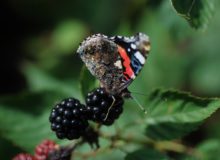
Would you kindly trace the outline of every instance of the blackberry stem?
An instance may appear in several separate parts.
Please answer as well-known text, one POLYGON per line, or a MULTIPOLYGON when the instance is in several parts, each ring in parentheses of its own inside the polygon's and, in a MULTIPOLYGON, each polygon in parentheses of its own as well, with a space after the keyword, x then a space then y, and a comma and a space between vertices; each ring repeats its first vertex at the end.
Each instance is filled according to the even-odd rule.
MULTIPOLYGON (((141 139, 135 138, 132 136, 122 136, 119 134, 114 135, 110 135, 105 133, 100 132, 100 136, 103 138, 113 141, 114 145, 116 141, 123 141, 125 146, 126 145, 129 143, 136 143, 136 144, 152 146, 157 149, 163 151, 171 151, 179 153, 186 153, 189 155, 193 155, 197 157, 199 157, 202 155, 196 149, 188 146, 186 146, 180 143, 172 141, 161 141, 157 142, 152 140, 148 138, 143 138, 141 139)), ((118 146, 112 145, 116 147, 118 146)))

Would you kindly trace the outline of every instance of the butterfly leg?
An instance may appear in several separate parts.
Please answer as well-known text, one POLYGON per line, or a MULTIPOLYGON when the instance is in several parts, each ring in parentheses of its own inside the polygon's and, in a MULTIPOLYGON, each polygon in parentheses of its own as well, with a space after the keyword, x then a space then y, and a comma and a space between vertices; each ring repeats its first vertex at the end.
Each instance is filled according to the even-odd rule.
POLYGON ((107 113, 105 117, 104 121, 106 121, 110 112, 110 111, 115 103, 116 100, 114 96, 112 96, 113 101, 112 102, 112 103, 108 109, 107 113))

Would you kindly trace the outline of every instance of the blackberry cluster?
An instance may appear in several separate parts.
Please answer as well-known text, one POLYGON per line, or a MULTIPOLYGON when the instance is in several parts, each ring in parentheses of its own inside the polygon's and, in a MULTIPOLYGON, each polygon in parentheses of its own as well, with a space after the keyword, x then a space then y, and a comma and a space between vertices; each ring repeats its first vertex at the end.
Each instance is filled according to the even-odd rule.
POLYGON ((59 146, 53 141, 49 140, 44 140, 41 144, 37 145, 35 149, 35 158, 38 160, 47 160, 48 156, 50 153, 56 151, 54 150, 58 150, 59 146))
POLYGON ((114 122, 120 115, 123 111, 123 109, 122 107, 124 103, 124 100, 119 96, 113 96, 109 94, 102 88, 98 88, 93 91, 89 93, 88 94, 86 98, 86 110, 87 114, 86 114, 89 120, 92 120, 98 123, 106 125, 112 125, 114 122))
POLYGON ((11 160, 37 160, 35 157, 29 154, 25 153, 21 153, 17 155, 11 160))
POLYGON ((66 138, 70 140, 74 139, 78 139, 84 132, 87 127, 88 127, 88 123, 87 119, 84 115, 83 113, 85 106, 81 104, 80 103, 77 99, 71 98, 67 98, 69 99, 65 99, 60 103, 59 103, 53 108, 49 119, 51 123, 51 129, 56 132, 56 134, 59 139, 63 139, 66 138))
MULTIPOLYGON (((121 96, 111 95, 106 92, 104 88, 98 88, 90 92, 86 97, 86 106, 82 105, 77 99, 73 98, 64 99, 61 103, 58 103, 52 110, 49 119, 51 123, 51 128, 56 134, 59 139, 63 139, 66 138, 70 140, 77 139, 81 136, 85 139, 90 139, 86 135, 87 130, 89 125, 88 124, 88 120, 89 120, 105 125, 112 125, 114 122, 120 115, 123 111, 123 107, 124 101, 121 96)), ((99 144, 94 142, 92 143, 99 144)))
POLYGON ((69 160, 71 159, 71 155, 73 148, 65 147, 61 147, 53 141, 51 140, 45 140, 35 147, 35 154, 33 155, 26 153, 20 153, 15 156, 12 160, 69 160))

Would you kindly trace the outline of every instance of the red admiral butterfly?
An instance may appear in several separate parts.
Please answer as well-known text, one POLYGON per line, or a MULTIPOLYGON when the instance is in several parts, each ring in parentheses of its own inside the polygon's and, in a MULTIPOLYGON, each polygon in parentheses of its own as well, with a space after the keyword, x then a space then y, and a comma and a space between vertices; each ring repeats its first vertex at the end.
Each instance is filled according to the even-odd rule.
POLYGON ((139 33, 134 36, 130 37, 118 36, 110 37, 100 34, 96 34, 89 37, 84 40, 80 45, 77 51, 83 61, 93 76, 95 76, 100 82, 101 87, 105 88, 108 93, 112 95, 118 95, 124 97, 131 97, 129 92, 127 88, 140 72, 144 65, 148 54, 150 50, 150 44, 149 37, 143 33, 139 33))

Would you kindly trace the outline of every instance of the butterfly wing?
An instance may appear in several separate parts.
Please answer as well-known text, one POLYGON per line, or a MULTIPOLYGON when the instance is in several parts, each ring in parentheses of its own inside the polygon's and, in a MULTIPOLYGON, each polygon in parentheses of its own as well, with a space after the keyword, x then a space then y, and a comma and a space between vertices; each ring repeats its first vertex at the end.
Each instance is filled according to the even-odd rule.
POLYGON ((82 42, 77 51, 77 52, 84 63, 92 75, 98 79, 101 87, 105 88, 106 92, 107 92, 113 95, 120 94, 121 92, 120 87, 122 82, 123 76, 123 70, 121 62, 121 58, 119 54, 118 53, 118 45, 107 37, 107 36, 100 34, 96 34, 87 38, 82 42))
POLYGON ((119 36, 115 36, 111 38, 118 46, 118 52, 120 55, 123 67, 123 76, 121 85, 122 91, 125 87, 126 89, 130 84, 136 77, 140 72, 144 65, 148 54, 150 50, 150 44, 148 36, 142 33, 139 33, 134 36, 130 37, 119 36))
POLYGON ((148 53, 150 49, 149 38, 144 34, 140 33, 134 36, 130 37, 115 36, 111 38, 101 34, 96 34, 89 37, 84 40, 78 48, 77 52, 84 63, 93 76, 94 76, 99 80, 100 86, 104 88, 109 93, 113 95, 117 94, 122 95, 122 92, 125 91, 132 81, 134 80, 141 70, 145 62, 148 53))

